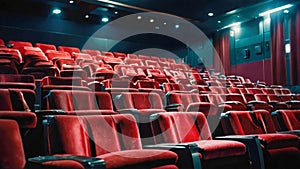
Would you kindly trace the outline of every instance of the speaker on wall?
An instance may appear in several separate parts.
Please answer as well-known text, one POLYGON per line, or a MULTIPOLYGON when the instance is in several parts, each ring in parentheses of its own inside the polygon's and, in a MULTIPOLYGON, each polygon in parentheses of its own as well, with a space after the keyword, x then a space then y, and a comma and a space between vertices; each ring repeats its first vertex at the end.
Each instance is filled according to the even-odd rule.
POLYGON ((250 58, 250 49, 243 49, 242 53, 243 51, 243 58, 246 59, 250 58))

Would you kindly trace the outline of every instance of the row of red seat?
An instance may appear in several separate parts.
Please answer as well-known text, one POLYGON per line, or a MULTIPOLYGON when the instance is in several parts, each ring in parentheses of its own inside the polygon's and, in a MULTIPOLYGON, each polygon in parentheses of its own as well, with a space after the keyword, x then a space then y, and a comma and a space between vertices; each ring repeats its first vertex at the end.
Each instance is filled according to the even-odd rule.
MULTIPOLYGON (((166 146, 170 147, 176 145, 176 147, 189 147, 189 149, 196 146, 199 150, 192 153, 201 153, 195 157, 199 158, 204 168, 218 168, 225 165, 229 167, 238 166, 241 168, 249 168, 249 160, 251 160, 253 165, 258 168, 265 164, 267 168, 272 168, 284 165, 286 167, 285 162, 290 161, 292 166, 296 165, 299 157, 298 137, 293 134, 277 134, 275 129, 272 134, 266 133, 268 126, 273 123, 267 118, 259 118, 260 122, 252 120, 251 112, 239 111, 237 113, 241 113, 243 118, 234 118, 231 111, 227 112, 223 117, 233 117, 233 120, 227 120, 234 126, 242 126, 238 128, 232 127, 234 131, 243 132, 234 134, 245 135, 250 134, 253 136, 237 137, 231 137, 229 136, 212 138, 208 118, 205 114, 193 112, 164 112, 158 104, 150 104, 160 97, 154 94, 150 97, 145 97, 145 93, 127 93, 131 98, 125 97, 119 106, 125 106, 124 102, 131 100, 132 107, 127 109, 123 107, 119 107, 118 115, 91 114, 87 111, 83 114, 77 114, 44 116, 48 121, 44 121, 46 136, 46 148, 48 154, 68 154, 89 156, 96 156, 105 160, 107 168, 117 168, 123 165, 135 165, 137 160, 131 156, 135 154, 144 157, 142 161, 149 159, 142 154, 154 153, 158 151, 142 151, 138 147, 146 144, 139 143, 135 141, 135 146, 130 139, 138 138, 143 141, 145 134, 150 134, 154 140, 155 145, 147 145, 146 148, 160 148, 166 146), (255 148, 261 147, 262 154, 255 154, 251 156, 246 156, 246 151, 256 152, 255 148), (253 147, 244 140, 246 139, 259 141, 257 147, 253 147), (113 136, 116 131, 126 136, 122 140, 113 136), (92 142, 98 146, 93 150, 89 144, 82 144, 92 142), (146 126, 150 126, 150 133, 147 133, 146 126), (259 161, 256 157, 261 157, 265 161, 259 161), (85 131, 89 131, 87 136, 93 136, 86 138, 85 131), (124 150, 133 149, 132 151, 125 153, 124 150), (127 159, 126 162, 122 162, 121 157, 127 159), (249 127, 255 124, 260 124, 253 128, 249 127), (213 140, 216 139, 225 139, 228 141, 213 140), (118 153, 129 156, 117 156, 118 153), (210 146, 223 147, 215 149, 210 146), (136 117, 128 114, 138 115, 143 115, 136 117), (92 140, 82 141, 91 137, 92 140), (241 142, 229 141, 233 139, 241 142), (146 107, 150 105, 158 107, 146 107), (113 142, 117 146, 111 146, 113 142), (119 148, 117 145, 124 145, 119 148), (256 138, 253 134, 258 134, 256 138), (137 100, 142 104, 138 104, 137 100), (130 114, 128 110, 132 111, 130 114)), ((82 104, 74 104, 76 102, 71 91, 64 90, 55 92, 58 99, 54 99, 49 102, 61 103, 61 99, 67 102, 73 102, 73 106, 83 106, 82 109, 88 109, 82 104), (65 99, 70 97, 70 93, 72 100, 65 99), (65 92, 69 93, 67 96, 65 92)), ((164 152, 168 154, 157 156, 153 155, 151 159, 156 158, 157 163, 153 162, 152 164, 159 165, 165 157, 173 162, 163 163, 171 165, 176 161, 176 155, 169 152, 164 152)), ((184 168, 189 165, 197 165, 191 161, 182 161, 178 163, 184 168)), ((80 93, 76 99, 85 99, 83 92, 78 91, 74 93, 80 93)), ((270 115, 268 111, 255 111, 267 117, 270 115)), ((2 113, 3 118, 11 118, 6 116, 11 115, 12 112, 2 113)), ((73 165, 78 164, 75 162, 66 162, 65 165, 73 165)), ((227 129, 229 125, 226 124, 224 128, 226 132, 231 131, 227 129)), ((183 158, 182 154, 178 153, 179 159, 183 158)), ((0 92, 7 93, 5 89, 0 92)), ((24 112, 21 116, 25 116, 24 112)))
MULTIPOLYGON (((0 85, 8 89, 0 90, 0 98, 6 102, 1 107, 0 118, 17 120, 21 131, 21 137, 22 147, 19 137, 16 143, 17 150, 14 149, 12 153, 18 153, 24 146, 25 154, 16 164, 1 162, 14 157, 4 154, 0 159, 0 165, 12 168, 24 168, 24 157, 30 167, 50 168, 56 166, 63 168, 83 168, 88 162, 93 166, 95 161, 101 168, 193 168, 216 169, 223 168, 260 169, 299 168, 298 161, 300 157, 299 142, 299 135, 295 129, 299 129, 299 96, 280 86, 268 86, 264 83, 254 83, 240 76, 225 76, 211 75, 207 72, 201 73, 190 69, 183 64, 177 64, 180 68, 170 67, 166 69, 156 69, 146 64, 157 65, 153 62, 147 62, 147 56, 139 56, 139 58, 127 59, 121 54, 115 58, 108 52, 98 52, 105 55, 102 59, 103 65, 93 61, 82 51, 73 52, 72 48, 60 49, 70 53, 71 58, 61 60, 54 57, 51 61, 60 72, 73 77, 33 76, 27 78, 19 76, 3 76, 0 85), (74 77, 74 72, 87 72, 83 65, 96 65, 99 77, 91 78, 74 77), (114 58, 107 63, 104 58, 114 58), (36 108, 37 104, 41 106, 41 110, 36 108), (284 134, 278 131, 286 130, 284 134), (44 157, 34 157, 40 155, 44 157)), ((42 67, 47 67, 47 62, 36 62, 30 59, 26 64, 37 72, 42 67)), ((3 125, 12 126, 12 136, 18 136, 17 125, 10 121, 4 121, 3 125)), ((36 56, 35 48, 29 48, 30 56, 36 56)), ((2 145, 8 144, 4 139, 2 145)))

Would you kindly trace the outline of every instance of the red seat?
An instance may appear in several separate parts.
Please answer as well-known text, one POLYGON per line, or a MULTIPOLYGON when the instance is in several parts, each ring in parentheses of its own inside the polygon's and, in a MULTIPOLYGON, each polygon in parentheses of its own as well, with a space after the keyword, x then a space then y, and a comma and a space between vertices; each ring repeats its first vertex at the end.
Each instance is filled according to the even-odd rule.
POLYGON ((126 53, 117 52, 113 52, 113 54, 115 57, 116 58, 122 59, 123 60, 127 57, 126 53))
MULTIPOLYGON (((82 169, 84 169, 84 163, 82 158, 80 163, 78 160, 80 161, 80 157, 70 156, 63 157, 55 156, 43 156, 27 158, 26 154, 27 152, 26 146, 22 142, 25 140, 22 137, 22 133, 20 133, 20 129, 22 130, 24 127, 29 129, 33 129, 35 125, 31 126, 25 126, 21 123, 13 120, 0 117, 0 134, 1 138, 0 145, 1 152, 0 159, 0 168, 5 169, 26 169, 24 168, 33 169, 44 169, 55 168, 58 166, 62 169, 74 168, 75 167, 82 169)), ((96 164, 92 161, 90 162, 94 164, 87 164, 90 166, 96 164)), ((86 158, 83 160, 87 160, 90 158, 86 158)), ((100 158, 96 160, 101 160, 100 158)))
MULTIPOLYGON (((179 112, 173 113, 158 113, 151 116, 151 124, 156 144, 169 145, 169 147, 174 146, 179 146, 183 143, 188 144, 195 144, 199 148, 194 156, 200 158, 202 167, 207 169, 218 168, 238 168, 242 169, 245 168, 249 168, 249 165, 246 153, 246 146, 242 143, 236 141, 224 140, 213 140, 211 134, 205 115, 199 112, 179 112)), ((185 165, 189 165, 190 161, 185 161, 185 165)))
POLYGON ((127 114, 125 115, 109 115, 103 116, 99 115, 93 116, 56 116, 48 118, 49 122, 45 128, 53 131, 46 134, 48 139, 46 145, 48 145, 47 150, 49 154, 66 154, 81 155, 91 157, 96 157, 104 159, 106 169, 115 168, 151 168, 160 169, 167 168, 176 169, 177 155, 173 152, 165 150, 151 149, 142 149, 142 146, 136 121, 132 115, 127 114))
POLYGON ((110 96, 109 93, 105 93, 101 94, 88 91, 70 90, 51 90, 47 96, 45 98, 45 105, 43 106, 44 112, 50 112, 51 114, 51 109, 53 113, 73 114, 77 115, 94 114, 113 114, 117 113, 113 111, 112 101, 110 96), (54 111, 56 110, 62 110, 60 111, 54 111))
POLYGON ((31 47, 33 46, 31 42, 21 41, 17 41, 11 40, 7 43, 13 46, 11 47, 14 49, 18 49, 20 52, 22 57, 24 54, 24 47, 31 47))
POLYGON ((14 75, 0 74, 0 87, 3 88, 15 88, 26 89, 30 89, 35 90, 36 88, 35 80, 34 76, 30 75, 14 75))
POLYGON ((6 47, 5 43, 3 39, 0 39, 0 47, 4 47, 5 48, 6 47))
POLYGON ((116 96, 113 102, 114 102, 116 109, 116 111, 122 114, 127 113, 129 113, 135 115, 137 121, 141 132, 141 137, 145 139, 141 140, 146 144, 150 144, 154 142, 153 141, 151 137, 151 132, 149 120, 149 116, 152 114, 159 112, 163 112, 167 111, 163 108, 162 98, 157 93, 151 92, 152 93, 144 92, 122 92, 121 94, 116 96))
POLYGON ((55 62, 55 60, 60 59, 71 59, 71 55, 67 52, 61 51, 51 50, 47 50, 45 53, 46 57, 47 55, 48 60, 53 60, 51 61, 55 62))
MULTIPOLYGON (((298 136, 290 134, 285 134, 273 133, 269 130, 274 131, 274 125, 272 129, 266 127, 267 124, 263 123, 263 120, 258 120, 251 115, 251 112, 245 111, 230 111, 225 114, 221 120, 224 131, 226 135, 256 135, 260 143, 260 146, 263 152, 264 153, 260 155, 264 158, 264 164, 267 169, 280 168, 293 168, 298 165, 299 165, 298 161, 300 160, 300 152, 299 147, 298 136), (290 163, 285 163, 288 161, 290 163)), ((261 119, 266 117, 261 116, 261 119)))
POLYGON ((76 47, 66 46, 58 46, 58 51, 62 51, 67 52, 72 56, 73 52, 78 53, 80 53, 80 49, 76 47))
POLYGON ((300 111, 298 110, 278 110, 272 113, 276 125, 276 129, 279 131, 287 131, 300 130, 300 111))
POLYGON ((115 57, 113 53, 113 52, 102 51, 101 54, 107 57, 115 58, 113 57, 115 57))
POLYGON ((6 58, 11 58, 16 60, 19 64, 23 62, 21 53, 20 53, 18 49, 4 48, 0 48, 1 56, 2 54, 1 58, 5 57, 6 58), (8 54, 10 55, 7 55, 8 54))
POLYGON ((144 66, 144 65, 141 59, 135 59, 127 58, 125 59, 124 60, 125 65, 142 66, 144 66))
POLYGON ((127 58, 132 59, 138 59, 138 56, 135 54, 127 54, 127 58))
POLYGON ((57 50, 55 45, 51 44, 39 43, 35 43, 35 47, 39 47, 45 54, 47 51, 48 50, 55 50, 56 51, 57 50))

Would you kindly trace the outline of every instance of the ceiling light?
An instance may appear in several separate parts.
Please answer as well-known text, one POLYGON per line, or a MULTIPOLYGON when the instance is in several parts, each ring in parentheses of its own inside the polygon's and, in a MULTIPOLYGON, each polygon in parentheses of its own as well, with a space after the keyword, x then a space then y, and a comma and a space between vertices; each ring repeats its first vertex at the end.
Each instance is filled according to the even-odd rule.
POLYGON ((103 22, 108 22, 109 20, 109 18, 105 17, 104 17, 100 20, 103 22))
POLYGON ((86 13, 85 18, 88 19, 89 17, 88 13, 87 15, 86 13))
POLYGON ((179 27, 178 23, 177 25, 176 23, 175 28, 178 29, 179 27))
POLYGON ((143 18, 141 16, 137 16, 137 20, 138 18, 139 20, 143 18))
POLYGON ((162 24, 166 25, 168 23, 165 22, 162 24))
POLYGON ((52 13, 55 14, 60 14, 61 12, 61 10, 59 9, 53 9, 52 13))
POLYGON ((288 12, 289 14, 289 10, 284 10, 283 12, 287 14, 288 12))
POLYGON ((113 13, 118 14, 118 11, 116 11, 113 13))
POLYGON ((154 19, 150 19, 150 22, 153 23, 154 21, 154 19))
POLYGON ((214 16, 214 13, 210 12, 209 14, 208 12, 208 16, 214 16))
POLYGON ((275 12, 280 11, 285 9, 290 8, 293 6, 292 4, 288 4, 286 5, 272 9, 258 14, 260 15, 258 16, 264 16, 275 12))
POLYGON ((72 0, 70 0, 69 3, 72 4, 75 2, 72 0))
POLYGON ((216 22, 221 23, 221 21, 219 20, 216 22))
POLYGON ((159 26, 155 26, 155 29, 158 30, 161 28, 159 26))

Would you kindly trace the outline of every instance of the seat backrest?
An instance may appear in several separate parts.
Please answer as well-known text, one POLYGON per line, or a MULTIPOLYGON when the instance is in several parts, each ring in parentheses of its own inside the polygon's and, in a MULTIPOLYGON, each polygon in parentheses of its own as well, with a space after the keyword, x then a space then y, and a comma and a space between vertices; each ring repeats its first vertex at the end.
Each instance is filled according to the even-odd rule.
POLYGON ((113 55, 117 58, 119 58, 123 60, 127 57, 126 53, 117 52, 113 52, 113 55))
POLYGON ((268 95, 266 94, 256 94, 254 95, 256 100, 261 101, 267 102, 268 103, 269 102, 268 95))
POLYGON ((256 116, 252 118, 257 118, 254 120, 257 120, 259 124, 265 133, 276 133, 276 129, 274 121, 269 111, 265 110, 256 110, 252 112, 252 113, 256 116))
POLYGON ((51 44, 37 43, 35 43, 35 47, 39 47, 45 54, 47 50, 55 50, 56 51, 57 50, 55 45, 51 44))
POLYGON ((48 85, 59 85, 76 86, 82 86, 82 78, 78 77, 60 77, 46 76, 48 77, 44 77, 41 81, 41 87, 48 85))
POLYGON ((7 54, 11 55, 11 58, 15 59, 19 64, 23 62, 23 60, 21 54, 18 49, 4 48, 0 48, 0 50, 1 54, 5 55, 7 54))
POLYGON ((252 117, 251 112, 247 111, 229 111, 224 114, 226 114, 222 120, 221 119, 223 129, 225 134, 228 135, 232 134, 235 135, 240 135, 259 134, 263 134, 264 132, 260 125, 258 121, 252 117))
POLYGON ((246 105, 246 101, 245 101, 243 96, 240 94, 226 94, 226 101, 238 101, 246 105))
POLYGON ((138 59, 138 56, 135 54, 127 54, 127 58, 134 59, 138 59))
POLYGON ((112 52, 103 51, 101 52, 102 54, 103 55, 107 57, 111 57, 114 58, 115 57, 113 53, 112 52))
POLYGON ((67 52, 61 51, 51 50, 47 50, 45 53, 46 57, 47 55, 48 60, 59 59, 71 59, 71 55, 67 52))
POLYGON ((198 96, 198 101, 193 99, 197 99, 197 98, 192 96, 192 93, 182 93, 170 92, 165 95, 166 105, 175 104, 182 104, 183 106, 183 111, 186 111, 188 106, 192 103, 196 102, 200 102, 200 98, 198 96))
POLYGON ((275 94, 274 88, 262 88, 263 93, 266 94, 275 94))
POLYGON ((300 130, 300 110, 277 110, 276 113, 276 117, 278 122, 279 122, 281 132, 282 131, 287 131, 296 130, 300 130))
POLYGON ((159 94, 155 93, 141 92, 123 92, 118 96, 116 96, 116 98, 114 101, 115 104, 117 109, 128 109, 132 108, 139 109, 163 109, 162 101, 159 94))
POLYGON ((143 88, 156 89, 160 89, 159 83, 155 81, 147 80, 137 80, 136 83, 136 88, 140 89, 143 88))
POLYGON ((159 113, 151 115, 151 125, 156 144, 161 143, 180 143, 197 141, 204 140, 208 140, 212 139, 211 134, 205 115, 199 112, 168 112, 164 113, 159 113))
POLYGON ((19 129, 18 123, 16 121, 12 120, 8 120, 0 119, 0 138, 1 136, 0 143, 0 148, 1 152, 0 159, 0 168, 3 169, 22 169, 25 167, 26 163, 25 155, 23 147, 21 135, 19 129))
POLYGON ((55 154, 59 153, 89 156, 97 156, 111 152, 119 151, 124 150, 141 149, 141 142, 139 136, 138 128, 135 120, 133 116, 129 114, 123 114, 121 115, 101 115, 79 116, 67 116, 59 115, 50 117, 47 119, 50 123, 47 124, 45 123, 48 133, 46 134, 48 138, 47 149, 49 154, 55 154))
POLYGON ((18 41, 11 40, 7 43, 13 45, 12 49, 13 48, 14 49, 18 49, 23 57, 24 51, 24 47, 31 47, 33 46, 31 42, 19 41, 18 41))
POLYGON ((46 99, 47 99, 47 103, 49 107, 46 109, 60 109, 65 111, 84 110, 95 110, 95 98, 92 92, 87 91, 71 90, 51 90, 47 96, 46 99))
POLYGON ((113 110, 113 105, 111 95, 107 92, 94 92, 94 95, 96 99, 96 108, 102 110, 113 110))
POLYGON ((63 51, 68 52, 72 57, 72 53, 74 52, 77 53, 80 53, 80 49, 76 47, 62 46, 58 46, 58 51, 63 51))
POLYGON ((127 66, 128 65, 143 66, 144 66, 144 65, 141 59, 136 59, 126 58, 125 60, 124 58, 124 62, 127 66))
POLYGON ((264 94, 261 88, 246 88, 247 92, 253 94, 264 94))
POLYGON ((81 53, 82 51, 82 53, 86 53, 92 56, 96 56, 101 55, 101 52, 99 50, 91 49, 82 49, 81 53))

